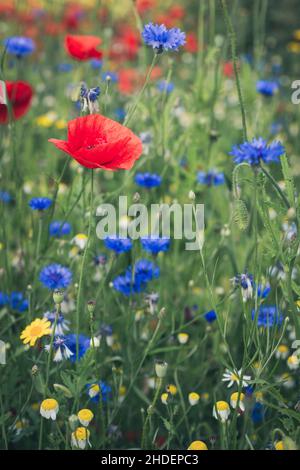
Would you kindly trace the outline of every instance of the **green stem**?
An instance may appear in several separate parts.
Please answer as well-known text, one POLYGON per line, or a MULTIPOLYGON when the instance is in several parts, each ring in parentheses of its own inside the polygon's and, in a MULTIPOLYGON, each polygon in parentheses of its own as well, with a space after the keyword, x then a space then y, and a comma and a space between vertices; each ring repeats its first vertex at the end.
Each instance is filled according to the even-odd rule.
POLYGON ((2 431, 2 435, 4 442, 5 448, 7 451, 8 447, 8 443, 6 434, 5 423, 5 419, 4 407, 2 397, 2 393, 0 389, 0 401, 1 411, 2 431))
POLYGON ((289 202, 287 198, 274 178, 263 166, 260 167, 265 176, 267 177, 273 186, 280 196, 287 208, 288 209, 291 207, 289 202))
MULTIPOLYGON (((56 311, 55 320, 52 329, 51 336, 50 345, 47 362, 46 373, 46 377, 45 381, 43 398, 46 399, 47 394, 48 390, 49 377, 50 373, 50 367, 53 350, 53 345, 55 333, 56 328, 60 310, 60 306, 56 305, 56 311)), ((39 444, 38 449, 40 450, 42 449, 43 427, 44 419, 45 418, 41 417, 40 426, 39 440, 39 444)))
POLYGON ((79 354, 79 343, 80 321, 80 311, 81 301, 82 287, 83 279, 88 251, 91 237, 92 224, 93 214, 93 198, 94 174, 92 168, 91 173, 91 182, 90 205, 90 211, 89 218, 88 235, 87 242, 84 251, 80 272, 77 296, 76 317, 76 359, 78 362, 79 354))
POLYGON ((236 34, 229 14, 226 0, 221 0, 222 9, 223 9, 224 18, 227 29, 228 35, 230 40, 231 48, 232 58, 234 69, 236 85, 240 106, 241 110, 243 130, 243 137, 244 141, 248 141, 247 132, 247 128, 246 115, 243 97, 241 85, 240 81, 238 60, 237 51, 237 45, 236 34))
POLYGON ((158 58, 158 54, 156 52, 153 57, 152 62, 149 68, 143 85, 140 91, 137 96, 136 100, 132 106, 129 110, 126 116, 123 124, 124 126, 128 126, 129 122, 133 116, 140 101, 148 84, 154 67, 156 63, 158 58))
POLYGON ((146 444, 147 440, 146 436, 148 424, 154 412, 154 409, 158 399, 162 386, 163 381, 162 378, 158 378, 157 381, 157 386, 155 394, 152 402, 148 408, 147 411, 147 415, 144 423, 142 435, 141 449, 145 449, 146 444))

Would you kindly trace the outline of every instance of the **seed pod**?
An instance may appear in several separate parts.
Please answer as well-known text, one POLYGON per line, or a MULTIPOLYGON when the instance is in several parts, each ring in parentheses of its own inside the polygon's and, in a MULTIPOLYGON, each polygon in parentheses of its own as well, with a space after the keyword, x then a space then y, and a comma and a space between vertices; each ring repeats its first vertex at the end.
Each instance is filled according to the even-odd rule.
POLYGON ((233 212, 233 219, 234 223, 238 226, 239 229, 243 231, 246 230, 249 224, 249 216, 247 208, 244 202, 245 201, 239 200, 241 199, 237 199, 234 201, 233 212))

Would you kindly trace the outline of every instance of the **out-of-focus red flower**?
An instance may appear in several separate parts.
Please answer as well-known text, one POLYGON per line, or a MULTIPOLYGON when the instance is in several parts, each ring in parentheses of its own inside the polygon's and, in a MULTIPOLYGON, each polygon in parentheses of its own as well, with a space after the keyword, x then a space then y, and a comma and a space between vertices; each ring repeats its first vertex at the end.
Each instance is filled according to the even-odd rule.
POLYGON ((10 17, 14 14, 15 10, 14 3, 11 1, 7 1, 5 2, 1 2, 0 5, 0 17, 5 17, 9 18, 10 17))
POLYGON ((113 42, 110 52, 110 57, 115 60, 132 60, 136 58, 139 48, 141 42, 140 35, 137 31, 129 27, 124 27, 121 31, 117 38, 113 42))
POLYGON ((79 6, 75 4, 77 3, 73 3, 68 5, 64 12, 63 17, 63 24, 66 30, 76 31, 79 27, 81 21, 84 16, 84 10, 79 6))
POLYGON ((133 443, 139 440, 140 438, 140 433, 136 432, 138 431, 133 431, 129 430, 125 432, 124 435, 125 438, 128 442, 133 443))
POLYGON ((119 73, 119 78, 118 85, 119 91, 123 94, 130 94, 134 92, 138 87, 140 84, 141 86, 142 79, 141 75, 136 69, 130 68, 126 68, 128 69, 121 69, 119 73))
POLYGON ((139 14, 142 14, 155 7, 156 3, 155 0, 137 0, 136 3, 136 7, 139 14))
POLYGON ((165 444, 166 440, 167 439, 163 436, 157 436, 155 440, 155 443, 156 447, 160 448, 161 447, 165 444))
MULTIPOLYGON (((18 119, 25 115, 29 109, 31 104, 33 93, 32 87, 26 82, 22 81, 5 81, 7 98, 10 103, 12 110, 12 115, 14 119, 18 119)), ((9 114, 8 107, 4 104, 0 104, 0 124, 6 124, 9 119, 9 114)))
POLYGON ((79 163, 83 166, 89 168, 102 168, 107 170, 130 169, 142 153, 142 142, 130 129, 108 118, 98 114, 93 114, 76 118, 68 123, 68 140, 49 139, 56 147, 70 155, 79 163))
POLYGON ((163 73, 161 67, 159 66, 155 66, 152 71, 150 76, 151 80, 158 80, 156 79, 161 78, 163 73))
POLYGON ((172 5, 168 11, 169 16, 173 18, 174 19, 180 20, 181 19, 185 16, 185 8, 180 5, 172 5))
POLYGON ((67 35, 65 38, 65 48, 68 53, 71 57, 76 59, 82 61, 88 60, 93 58, 97 59, 101 59, 103 54, 96 48, 101 44, 102 40, 96 36, 84 35, 67 35))
POLYGON ((44 29, 45 33, 50 36, 56 36, 60 34, 63 30, 63 25, 60 23, 55 22, 55 21, 51 19, 46 21, 44 29))
POLYGON ((191 32, 186 34, 186 43, 184 46, 184 47, 188 52, 192 53, 196 53, 198 49, 198 43, 197 36, 195 33, 191 32))
POLYGON ((234 69, 233 64, 231 61, 228 61, 223 64, 223 75, 229 78, 232 78, 234 73, 234 69))

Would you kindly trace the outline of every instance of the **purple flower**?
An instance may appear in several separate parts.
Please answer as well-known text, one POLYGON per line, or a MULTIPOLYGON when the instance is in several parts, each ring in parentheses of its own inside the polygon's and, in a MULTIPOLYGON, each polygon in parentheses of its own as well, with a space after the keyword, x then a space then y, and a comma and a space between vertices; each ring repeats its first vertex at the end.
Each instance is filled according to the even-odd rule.
POLYGON ((41 211, 48 209, 52 204, 52 200, 50 198, 44 197, 40 197, 38 198, 33 198, 29 201, 29 205, 31 209, 41 211))
POLYGON ((160 252, 165 252, 169 250, 170 246, 170 239, 168 238, 161 238, 153 236, 149 237, 145 237, 141 238, 141 243, 144 250, 156 255, 160 252))
POLYGON ((39 280, 43 283, 45 287, 52 290, 59 289, 63 289, 67 287, 72 281, 72 273, 68 268, 63 266, 59 264, 51 264, 42 269, 40 273, 39 280))
POLYGON ((245 162, 252 166, 258 166, 262 161, 267 164, 274 162, 277 163, 279 162, 279 157, 285 153, 285 149, 280 142, 275 141, 268 145, 266 140, 261 137, 257 138, 259 139, 254 139, 250 142, 245 142, 239 146, 234 146, 230 153, 234 158, 234 162, 238 164, 245 162))
POLYGON ((146 45, 150 46, 155 49, 157 53, 161 53, 168 50, 177 51, 179 47, 184 45, 186 41, 185 33, 178 28, 167 29, 164 24, 161 25, 150 23, 146 25, 145 24, 142 34, 143 39, 146 45))
POLYGON ((221 185, 225 183, 225 178, 224 174, 215 170, 210 170, 207 172, 198 172, 197 177, 197 181, 201 184, 209 186, 217 186, 221 185))
POLYGON ((104 243, 106 247, 107 248, 114 251, 118 254, 130 251, 132 247, 132 243, 130 239, 128 238, 119 238, 119 237, 115 235, 105 238, 104 243))

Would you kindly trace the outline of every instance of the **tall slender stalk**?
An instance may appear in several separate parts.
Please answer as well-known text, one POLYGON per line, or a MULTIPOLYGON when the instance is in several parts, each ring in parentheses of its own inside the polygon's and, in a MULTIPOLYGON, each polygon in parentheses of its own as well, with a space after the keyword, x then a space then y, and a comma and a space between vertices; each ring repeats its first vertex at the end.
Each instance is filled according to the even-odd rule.
POLYGON ((226 0, 221 0, 221 3, 223 11, 225 23, 227 28, 227 32, 230 40, 231 48, 232 59, 234 68, 235 79, 236 85, 240 106, 242 118, 243 132, 243 137, 244 141, 248 141, 247 130, 246 113, 245 108, 242 90, 240 79, 239 70, 238 58, 237 53, 237 45, 236 34, 229 14, 226 0))
POLYGON ((93 169, 91 169, 90 178, 91 187, 90 198, 90 207, 89 220, 88 233, 86 245, 84 249, 81 266, 79 280, 77 295, 76 316, 76 359, 78 362, 79 356, 79 343, 80 321, 80 315, 81 299, 83 279, 84 275, 87 257, 90 242, 91 238, 92 224, 93 214, 93 210, 94 202, 93 204, 94 181, 94 174, 93 169))

